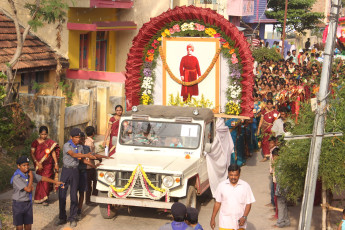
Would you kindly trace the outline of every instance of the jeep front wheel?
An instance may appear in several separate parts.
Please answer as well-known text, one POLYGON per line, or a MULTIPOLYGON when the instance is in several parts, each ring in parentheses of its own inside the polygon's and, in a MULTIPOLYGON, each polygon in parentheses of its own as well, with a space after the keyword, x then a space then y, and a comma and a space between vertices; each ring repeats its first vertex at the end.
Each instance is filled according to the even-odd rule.
POLYGON ((180 198, 180 202, 184 204, 187 207, 198 208, 197 205, 197 193, 195 187, 191 185, 189 185, 187 191, 186 197, 181 199, 180 198))

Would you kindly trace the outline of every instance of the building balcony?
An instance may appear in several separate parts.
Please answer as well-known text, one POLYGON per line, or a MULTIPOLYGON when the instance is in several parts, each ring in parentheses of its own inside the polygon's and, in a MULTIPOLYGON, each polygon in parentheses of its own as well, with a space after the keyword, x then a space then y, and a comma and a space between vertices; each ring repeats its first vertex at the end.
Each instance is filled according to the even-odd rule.
POLYGON ((122 72, 115 72, 97 71, 93 71, 77 69, 67 69, 66 75, 68 79, 90 80, 101 81, 124 83, 125 81, 125 74, 122 72))
POLYGON ((69 3, 69 7, 84 8, 114 8, 125 9, 132 8, 133 6, 133 0, 79 0, 77 1, 73 1, 73 3, 69 3))

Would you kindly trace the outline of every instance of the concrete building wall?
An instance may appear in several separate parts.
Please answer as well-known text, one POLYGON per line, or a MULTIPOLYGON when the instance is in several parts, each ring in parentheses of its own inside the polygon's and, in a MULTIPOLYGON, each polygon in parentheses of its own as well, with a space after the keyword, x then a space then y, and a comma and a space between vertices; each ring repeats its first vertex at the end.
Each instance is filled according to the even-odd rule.
MULTIPOLYGON (((109 87, 109 97, 123 98, 121 100, 121 104, 124 105, 125 103, 124 98, 125 92, 123 83, 109 82, 96 81, 88 80, 67 79, 66 78, 66 83, 71 86, 71 89, 74 94, 73 99, 73 105, 81 104, 79 97, 79 91, 82 89, 92 89, 100 87, 109 87)), ((115 111, 109 111, 111 113, 115 111)))
POLYGON ((62 146, 64 142, 64 134, 65 112, 65 98, 61 97, 49 96, 36 96, 32 94, 20 94, 19 101, 22 106, 24 111, 28 116, 35 124, 37 128, 37 132, 40 126, 44 125, 48 127, 49 133, 49 138, 59 143, 60 146, 62 146))

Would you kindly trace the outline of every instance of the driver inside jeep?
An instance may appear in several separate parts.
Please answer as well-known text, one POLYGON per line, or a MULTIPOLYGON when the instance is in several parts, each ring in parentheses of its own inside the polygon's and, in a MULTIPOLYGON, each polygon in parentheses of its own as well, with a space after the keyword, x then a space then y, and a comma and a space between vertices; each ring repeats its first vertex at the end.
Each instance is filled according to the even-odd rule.
POLYGON ((141 125, 141 133, 136 135, 134 141, 139 144, 144 145, 157 145, 158 141, 158 138, 152 133, 151 132, 151 127, 150 123, 146 122, 143 122, 141 125))

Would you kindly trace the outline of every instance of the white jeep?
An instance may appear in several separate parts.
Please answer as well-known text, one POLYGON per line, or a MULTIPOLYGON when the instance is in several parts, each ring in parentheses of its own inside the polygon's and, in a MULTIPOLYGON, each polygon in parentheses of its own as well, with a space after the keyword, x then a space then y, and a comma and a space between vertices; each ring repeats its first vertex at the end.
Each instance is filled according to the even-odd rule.
POLYGON ((201 195, 209 188, 209 184, 205 152, 209 152, 214 135, 214 116, 212 110, 204 108, 178 107, 173 106, 139 105, 121 117, 116 149, 116 153, 113 155, 114 159, 104 160, 102 164, 97 170, 97 184, 98 196, 92 196, 90 200, 100 204, 100 210, 103 218, 113 218, 116 214, 115 205, 137 206, 166 209, 170 209, 174 201, 179 201, 190 207, 197 207, 197 196, 201 195))

